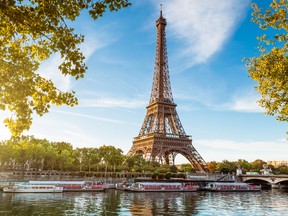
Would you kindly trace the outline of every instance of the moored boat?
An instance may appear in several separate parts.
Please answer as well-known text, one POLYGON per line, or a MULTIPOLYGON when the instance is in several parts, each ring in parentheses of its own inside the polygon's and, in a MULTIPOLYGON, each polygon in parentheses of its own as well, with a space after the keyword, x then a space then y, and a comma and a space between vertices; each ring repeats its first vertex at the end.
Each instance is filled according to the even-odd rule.
POLYGON ((126 191, 141 192, 186 192, 197 191, 199 188, 199 186, 191 184, 182 183, 172 182, 136 182, 138 183, 133 183, 133 184, 125 188, 126 191))
POLYGON ((102 183, 98 182, 94 182, 76 181, 29 181, 30 184, 36 185, 40 185, 42 184, 59 186, 63 187, 63 191, 66 192, 88 192, 103 191, 106 189, 106 185, 102 183))
POLYGON ((11 186, 5 187, 3 188, 3 192, 10 193, 59 193, 63 192, 63 187, 60 187, 52 185, 40 185, 22 184, 16 184, 11 186))
POLYGON ((261 185, 254 185, 246 183, 241 183, 231 182, 225 183, 227 182, 211 182, 213 183, 208 183, 204 188, 204 190, 212 191, 227 192, 231 192, 236 191, 234 192, 249 191, 260 191, 261 189, 261 185))

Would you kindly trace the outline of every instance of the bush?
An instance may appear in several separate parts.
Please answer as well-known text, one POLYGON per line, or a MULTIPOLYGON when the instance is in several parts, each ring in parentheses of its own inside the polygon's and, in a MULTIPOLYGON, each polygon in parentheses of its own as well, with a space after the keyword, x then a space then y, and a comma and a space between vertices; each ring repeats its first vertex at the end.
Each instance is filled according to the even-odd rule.
POLYGON ((83 177, 84 177, 86 173, 83 171, 82 172, 78 172, 78 176, 83 177))
POLYGON ((161 173, 159 175, 159 179, 164 179, 165 178, 165 174, 161 173))
POLYGON ((156 172, 159 173, 166 173, 170 171, 169 168, 162 167, 158 167, 160 168, 156 169, 156 172))
POLYGON ((152 179, 158 179, 159 177, 159 173, 156 173, 152 174, 152 179))
POLYGON ((173 173, 176 173, 178 169, 177 168, 175 165, 173 165, 170 167, 170 171, 173 173))
POLYGON ((171 177, 171 173, 169 172, 165 174, 165 179, 170 179, 171 177))
POLYGON ((186 177, 187 176, 183 173, 179 173, 178 176, 178 178, 182 178, 185 179, 186 177))
POLYGON ((87 172, 86 177, 93 177, 95 175, 92 173, 88 173, 87 172))

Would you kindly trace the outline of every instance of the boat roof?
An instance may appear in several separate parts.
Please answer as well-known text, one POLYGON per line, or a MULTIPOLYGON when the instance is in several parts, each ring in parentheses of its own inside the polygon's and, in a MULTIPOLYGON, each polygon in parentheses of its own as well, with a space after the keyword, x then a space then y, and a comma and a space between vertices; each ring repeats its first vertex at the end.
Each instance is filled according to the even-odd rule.
POLYGON ((247 185, 247 183, 232 182, 211 182, 208 184, 221 185, 247 185))
POLYGON ((47 184, 15 184, 14 187, 21 187, 19 186, 24 187, 40 187, 38 186, 45 187, 55 187, 55 185, 47 184))
POLYGON ((76 185, 85 184, 85 181, 29 181, 30 184, 37 185, 53 185, 57 184, 66 185, 74 185, 74 184, 76 185))
POLYGON ((182 183, 176 182, 138 182, 135 184, 150 185, 174 185, 174 186, 178 185, 182 185, 182 183))

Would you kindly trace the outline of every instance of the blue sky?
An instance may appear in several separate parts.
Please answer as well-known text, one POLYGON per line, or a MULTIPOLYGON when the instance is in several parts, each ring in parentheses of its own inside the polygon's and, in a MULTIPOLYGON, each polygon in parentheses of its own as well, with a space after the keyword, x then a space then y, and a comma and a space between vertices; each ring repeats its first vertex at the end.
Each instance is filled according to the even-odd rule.
MULTIPOLYGON (((49 113, 41 118, 35 115, 32 127, 26 134, 33 135, 38 138, 45 138, 51 141, 63 141, 71 143, 75 147, 99 147, 103 145, 113 145, 127 153, 132 145, 133 137, 137 136, 145 116, 151 90, 156 44, 156 31, 155 22, 159 15, 159 5, 163 2, 163 15, 167 20, 166 34, 170 75, 172 90, 179 117, 187 134, 192 136, 194 145, 205 161, 215 161, 245 159, 252 162, 257 159, 270 160, 287 160, 288 144, 286 139, 287 123, 276 121, 274 117, 265 115, 256 102, 260 97, 254 89, 257 83, 248 77, 243 58, 258 55, 256 36, 261 34, 257 25, 251 22, 250 0, 242 0, 240 5, 238 0, 204 0, 200 1, 194 0, 139 1, 133 0, 132 6, 115 13, 108 13, 95 22, 84 12, 76 22, 70 24, 80 33, 85 34, 85 41, 81 48, 86 57, 86 62, 89 68, 84 79, 76 81, 72 78, 59 75, 57 68, 60 57, 56 54, 42 64, 39 72, 54 81, 60 90, 76 90, 79 101, 78 107, 52 107, 49 113)), ((0 140, 9 139, 10 133, 1 123, 0 128, 0 140)), ((176 159, 178 163, 187 162, 179 155, 176 159)), ((9 114, 3 111, 0 117, 1 121, 9 114)))

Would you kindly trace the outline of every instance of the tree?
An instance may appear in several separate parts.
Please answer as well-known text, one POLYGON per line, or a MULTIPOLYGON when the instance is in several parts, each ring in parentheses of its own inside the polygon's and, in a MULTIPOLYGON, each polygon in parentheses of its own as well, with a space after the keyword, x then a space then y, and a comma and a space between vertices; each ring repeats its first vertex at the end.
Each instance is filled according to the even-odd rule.
POLYGON ((31 155, 31 151, 29 151, 29 137, 27 140, 27 137, 20 137, 22 138, 12 140, 13 144, 13 147, 12 147, 15 153, 15 159, 16 163, 20 169, 20 170, 24 172, 26 170, 30 168, 32 160, 31 161, 32 156, 31 155))
POLYGON ((278 167, 275 171, 277 171, 275 173, 276 175, 283 174, 288 175, 288 167, 283 165, 283 166, 278 167))
POLYGON ((55 162, 55 167, 61 171, 62 171, 71 167, 71 166, 74 161, 74 155, 73 147, 70 143, 62 142, 53 142, 52 145, 55 149, 56 148, 57 153, 55 158, 53 159, 57 162, 55 162))
POLYGON ((210 172, 215 172, 218 164, 216 161, 212 161, 207 163, 207 167, 210 172))
POLYGON ((191 172, 195 173, 195 169, 193 168, 191 164, 187 163, 188 164, 182 164, 181 166, 181 170, 185 172, 190 172, 191 174, 191 172))
POLYGON ((261 106, 265 108, 267 114, 276 116, 276 119, 282 121, 288 121, 288 33, 287 35, 288 27, 288 21, 287 16, 288 4, 286 0, 273 0, 269 7, 263 12, 256 3, 251 5, 254 10, 252 14, 253 18, 252 21, 258 24, 262 30, 271 30, 268 34, 273 36, 262 35, 256 38, 260 41, 259 50, 261 56, 246 59, 248 71, 250 73, 250 77, 258 82, 257 91, 261 94, 262 98, 258 101, 261 106))
POLYGON ((147 164, 147 162, 143 157, 143 155, 139 154, 135 154, 131 156, 129 156, 127 157, 125 161, 125 162, 127 165, 129 169, 129 171, 138 171, 140 172, 142 167, 146 164, 147 164))
POLYGON ((227 160, 223 160, 223 161, 217 164, 217 170, 221 172, 222 173, 228 174, 229 173, 235 172, 235 171, 237 168, 236 162, 231 162, 227 160))
POLYGON ((29 150, 31 157, 32 165, 31 163, 31 168, 35 168, 37 171, 42 170, 43 170, 45 161, 45 156, 47 148, 49 144, 47 140, 45 140, 35 139, 34 137, 30 140, 29 145, 29 150))
POLYGON ((83 153, 83 148, 76 148, 74 152, 75 160, 76 165, 79 166, 79 171, 82 172, 82 168, 84 163, 83 160, 83 156, 84 158, 83 153))
POLYGON ((55 166, 57 165, 57 161, 56 160, 58 152, 56 147, 53 145, 49 145, 46 149, 45 156, 44 154, 45 158, 45 164, 44 164, 46 169, 50 170, 54 170, 55 166))
POLYGON ((250 163, 251 165, 251 167, 252 171, 257 172, 261 172, 259 171, 263 169, 263 165, 268 163, 266 163, 266 162, 260 159, 258 159, 250 163))
POLYGON ((84 165, 86 165, 88 169, 88 172, 92 171, 91 170, 92 165, 95 164, 97 165, 97 168, 101 160, 101 158, 99 154, 99 150, 96 148, 82 148, 83 159, 84 165))
POLYGON ((2 141, 0 144, 0 162, 2 169, 13 169, 12 164, 14 160, 15 163, 15 156, 16 154, 13 148, 13 142, 12 144, 11 140, 5 140, 7 141, 2 141))
POLYGON ((64 150, 60 152, 58 152, 57 159, 58 165, 60 169, 60 171, 67 170, 71 169, 71 165, 73 164, 74 160, 75 160, 73 156, 73 152, 71 151, 69 151, 65 149, 66 150, 64 150))
POLYGON ((83 77, 87 67, 84 62, 85 58, 78 47, 84 40, 84 36, 75 34, 73 28, 69 27, 67 23, 71 21, 75 21, 83 10, 88 10, 90 15, 94 20, 103 15, 106 10, 117 11, 130 5, 129 0, 62 0, 61 3, 56 0, 4 0, 0 2, 0 94, 0 110, 8 110, 13 114, 4 120, 4 124, 8 127, 14 136, 19 136, 24 130, 28 130, 32 122, 32 113, 34 112, 41 116, 49 111, 50 106, 54 104, 59 105, 65 104, 71 106, 77 105, 77 99, 74 91, 70 92, 63 92, 58 89, 51 80, 45 78, 39 74, 38 69, 41 62, 48 59, 52 53, 59 53, 61 56, 61 62, 58 67, 63 75, 69 75, 77 79, 83 77))
POLYGON ((243 172, 244 173, 245 173, 250 170, 251 170, 251 164, 247 161, 243 159, 238 159, 237 164, 238 165, 240 165, 243 172))
POLYGON ((124 160, 124 158, 122 154, 123 152, 120 148, 117 149, 113 146, 104 146, 106 145, 99 147, 99 154, 102 155, 102 161, 104 162, 105 166, 105 172, 107 172, 108 166, 114 167, 113 168, 114 173, 116 169, 116 166, 122 164, 124 160))

